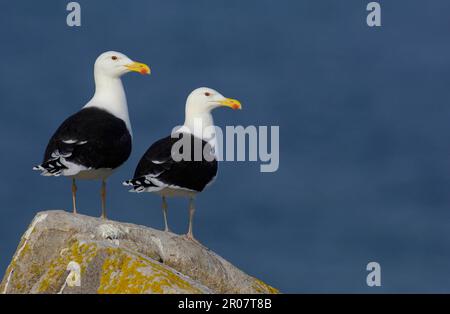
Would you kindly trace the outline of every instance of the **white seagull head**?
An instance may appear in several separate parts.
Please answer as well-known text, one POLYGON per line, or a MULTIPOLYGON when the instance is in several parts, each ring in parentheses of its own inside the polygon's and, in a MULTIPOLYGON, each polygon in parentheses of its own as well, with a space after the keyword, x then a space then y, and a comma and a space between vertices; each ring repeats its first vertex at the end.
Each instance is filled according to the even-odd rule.
POLYGON ((114 78, 118 78, 127 73, 132 71, 140 73, 144 75, 151 73, 150 68, 145 64, 139 62, 135 62, 125 55, 119 52, 113 51, 103 52, 95 61, 94 70, 95 74, 114 78))
POLYGON ((238 109, 242 109, 241 103, 238 100, 225 97, 217 91, 213 89, 205 87, 200 87, 191 92, 187 99, 186 104, 186 112, 190 115, 194 114, 195 115, 206 113, 208 113, 214 109, 220 107, 228 107, 234 110, 238 109))

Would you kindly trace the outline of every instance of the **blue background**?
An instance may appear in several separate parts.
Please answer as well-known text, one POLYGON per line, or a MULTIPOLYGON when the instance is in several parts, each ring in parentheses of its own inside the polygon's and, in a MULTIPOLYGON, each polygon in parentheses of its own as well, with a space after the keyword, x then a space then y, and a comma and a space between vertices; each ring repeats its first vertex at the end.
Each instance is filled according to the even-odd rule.
MULTIPOLYGON (((195 231, 200 241, 245 271, 286 292, 450 292, 450 53, 448 1, 382 1, 382 28, 369 28, 366 24, 366 1, 311 0, 305 1, 232 0, 152 1, 80 1, 82 12, 82 27, 69 28, 66 24, 66 1, 26 1, 2 2, 0 13, 0 111, 1 175, 0 186, 0 270, 4 271, 27 225, 39 210, 71 208, 70 180, 63 178, 44 178, 31 171, 32 166, 40 162, 48 139, 62 121, 85 104, 93 93, 92 65, 96 57, 105 50, 117 50, 152 66, 153 74, 149 78, 130 73, 124 79, 135 137, 132 157, 109 181, 109 218, 161 228, 160 200, 156 195, 128 193, 120 183, 131 176, 141 155, 153 141, 168 134, 172 127, 183 122, 185 97, 195 88, 207 85, 242 101, 244 108, 241 112, 218 110, 213 113, 217 125, 280 125, 280 171, 260 174, 258 162, 223 162, 216 183, 198 198, 195 231), (371 261, 380 262, 382 269, 382 288, 368 288, 366 284, 366 264, 371 261)), ((100 215, 99 182, 79 182, 79 208, 83 214, 100 215)), ((177 233, 184 233, 187 228, 187 200, 170 200, 170 224, 177 233)))

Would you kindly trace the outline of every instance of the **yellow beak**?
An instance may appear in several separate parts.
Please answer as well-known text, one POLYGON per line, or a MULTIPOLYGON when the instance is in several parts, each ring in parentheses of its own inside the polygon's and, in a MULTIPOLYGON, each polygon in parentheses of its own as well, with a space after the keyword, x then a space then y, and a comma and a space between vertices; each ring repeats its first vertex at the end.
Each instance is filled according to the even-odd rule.
POLYGON ((151 72, 150 68, 145 64, 143 63, 137 62, 133 62, 131 64, 125 65, 125 66, 128 70, 140 73, 144 75, 148 74, 148 76, 151 72))
POLYGON ((242 109, 241 103, 238 100, 229 98, 226 98, 218 102, 221 104, 221 105, 232 108, 233 110, 242 109))

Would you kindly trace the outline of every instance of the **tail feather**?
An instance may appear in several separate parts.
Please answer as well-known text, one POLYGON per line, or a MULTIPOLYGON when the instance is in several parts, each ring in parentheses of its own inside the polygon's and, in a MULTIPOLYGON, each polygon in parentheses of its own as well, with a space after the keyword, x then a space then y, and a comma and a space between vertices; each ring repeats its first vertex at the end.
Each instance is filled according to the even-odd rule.
POLYGON ((58 159, 53 159, 46 161, 40 165, 33 167, 33 170, 42 172, 41 175, 46 176, 59 176, 61 175, 63 170, 68 169, 61 161, 60 158, 56 158, 58 159))
POLYGON ((132 186, 133 185, 132 180, 127 180, 123 182, 122 185, 125 186, 132 186))
POLYGON ((124 187, 125 186, 132 186, 132 188, 129 192, 136 192, 138 193, 147 191, 151 188, 157 186, 154 184, 144 176, 145 177, 141 177, 128 180, 123 182, 124 187))

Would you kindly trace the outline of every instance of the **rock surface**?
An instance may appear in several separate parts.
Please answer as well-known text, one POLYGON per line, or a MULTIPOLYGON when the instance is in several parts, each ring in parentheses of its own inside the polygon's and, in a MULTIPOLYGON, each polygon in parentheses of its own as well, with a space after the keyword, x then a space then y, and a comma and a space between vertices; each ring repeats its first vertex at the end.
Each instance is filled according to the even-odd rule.
POLYGON ((276 289, 246 274, 210 250, 181 236, 156 230, 151 228, 81 215, 76 215, 63 211, 46 211, 38 213, 25 233, 4 276, 0 288, 1 293, 279 293, 276 289))

